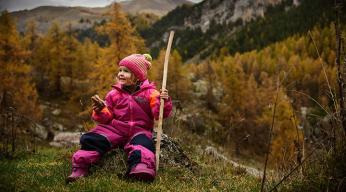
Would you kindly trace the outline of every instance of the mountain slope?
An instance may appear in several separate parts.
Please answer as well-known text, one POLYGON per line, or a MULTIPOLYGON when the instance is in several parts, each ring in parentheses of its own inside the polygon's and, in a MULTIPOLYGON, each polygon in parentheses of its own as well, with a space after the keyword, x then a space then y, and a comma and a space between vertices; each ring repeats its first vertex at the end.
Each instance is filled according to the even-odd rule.
POLYGON ((125 1, 120 3, 124 11, 132 14, 143 13, 152 13, 157 15, 162 16, 164 15, 178 6, 184 4, 193 4, 193 3, 187 0, 133 0, 131 1, 125 1))
POLYGON ((236 0, 231 1, 219 0, 207 0, 203 2, 192 6, 182 6, 175 9, 153 25, 153 27, 141 32, 144 38, 147 39, 147 44, 151 49, 152 53, 155 57, 159 49, 165 47, 165 36, 169 30, 174 29, 176 33, 174 48, 177 49, 185 61, 197 61, 217 53, 221 48, 225 47, 228 53, 242 52, 262 48, 267 45, 284 39, 292 35, 305 32, 317 24, 324 25, 329 24, 334 18, 333 6, 334 2, 321 0, 281 1, 268 0, 264 1, 250 0, 246 1, 236 0))
POLYGON ((37 23, 37 30, 42 33, 45 33, 54 22, 58 23, 61 28, 64 29, 71 23, 73 29, 83 29, 91 27, 95 22, 100 22, 101 20, 106 19, 105 13, 109 11, 109 7, 99 8, 72 7, 60 7, 46 6, 42 6, 31 10, 27 10, 15 12, 11 13, 17 21, 17 29, 21 32, 25 31, 25 26, 28 21, 32 20, 37 23))
MULTIPOLYGON (((110 6, 94 8, 80 7, 64 7, 46 6, 42 6, 31 10, 16 11, 11 13, 17 20, 17 29, 22 33, 25 29, 25 25, 27 21, 34 20, 38 24, 38 32, 45 33, 53 22, 58 23, 64 30, 70 23, 73 29, 84 29, 89 28, 96 22, 100 22, 108 17, 106 15, 110 10, 110 6)), ((149 13, 156 14, 160 16, 165 14, 176 7, 183 4, 193 4, 192 2, 185 0, 174 1, 172 0, 131 0, 118 3, 123 7, 123 9, 125 12, 133 14, 142 13, 149 13)))

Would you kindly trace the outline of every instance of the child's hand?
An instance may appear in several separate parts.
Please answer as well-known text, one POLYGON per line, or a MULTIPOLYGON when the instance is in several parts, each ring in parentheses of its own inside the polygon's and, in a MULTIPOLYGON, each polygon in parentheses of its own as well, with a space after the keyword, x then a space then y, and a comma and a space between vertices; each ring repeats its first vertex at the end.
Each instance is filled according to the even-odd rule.
POLYGON ((167 100, 169 98, 168 91, 167 89, 160 89, 160 99, 163 98, 161 99, 167 100))
POLYGON ((93 103, 92 105, 93 109, 95 112, 99 112, 106 106, 105 103, 98 95, 95 95, 91 97, 93 103))

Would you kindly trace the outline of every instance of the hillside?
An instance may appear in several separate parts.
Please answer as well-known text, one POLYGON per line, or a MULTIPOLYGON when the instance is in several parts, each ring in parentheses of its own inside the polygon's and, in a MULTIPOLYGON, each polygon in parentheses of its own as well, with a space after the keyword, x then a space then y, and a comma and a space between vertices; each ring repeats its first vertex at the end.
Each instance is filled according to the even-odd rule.
POLYGON ((260 186, 257 179, 246 174, 243 170, 235 168, 221 161, 208 156, 200 157, 197 159, 200 164, 198 170, 192 171, 186 168, 170 166, 164 166, 160 168, 157 178, 153 183, 147 183, 129 180, 122 176, 127 171, 124 163, 123 154, 116 152, 106 156, 104 161, 100 164, 94 166, 91 171, 91 175, 77 182, 70 184, 65 184, 65 178, 71 170, 70 159, 71 154, 75 148, 65 149, 39 148, 36 153, 11 160, 0 160, 0 190, 3 191, 144 191, 142 192, 157 191, 196 192, 201 191, 258 191, 260 186))
POLYGON ((190 5, 194 4, 190 1, 186 0, 134 0, 130 0, 132 1, 128 1, 120 2, 120 3, 124 11, 131 14, 144 13, 151 13, 160 16, 162 16, 166 14, 178 6, 185 4, 190 5))
POLYGON ((61 28, 66 30, 70 23, 73 29, 83 29, 90 28, 94 23, 98 23, 107 18, 105 14, 109 9, 109 7, 99 8, 70 7, 60 7, 46 6, 42 6, 31 10, 17 11, 10 14, 17 20, 17 29, 21 32, 25 31, 25 27, 27 22, 32 20, 37 23, 37 28, 38 32, 43 33, 47 32, 47 31, 53 23, 57 23, 61 28))
POLYGON ((227 53, 243 52, 262 48, 270 44, 284 39, 292 35, 306 32, 317 24, 324 26, 329 24, 333 19, 335 15, 333 11, 333 2, 321 0, 283 1, 238 1, 206 0, 201 3, 190 6, 185 5, 175 9, 154 24, 151 28, 140 32, 147 41, 147 45, 151 48, 153 55, 157 55, 159 49, 165 46, 164 40, 165 33, 171 29, 176 30, 176 39, 174 47, 179 51, 185 61, 195 62, 217 53, 221 48, 225 47, 227 53))
MULTIPOLYGON (((48 30, 52 23, 56 22, 60 25, 62 29, 66 29, 70 23, 73 29, 85 29, 89 28, 96 23, 98 23, 105 19, 108 19, 107 13, 110 11, 110 6, 93 8, 81 7, 64 7, 46 6, 42 6, 29 10, 17 11, 10 13, 15 17, 17 21, 17 27, 18 31, 23 32, 25 29, 25 25, 28 21, 33 20, 37 23, 39 32, 44 33, 48 30)), ((183 4, 193 4, 192 2, 185 0, 174 1, 168 0, 163 1, 161 0, 133 0, 129 1, 124 1, 119 3, 125 12, 132 14, 145 13, 155 14, 159 16, 162 16, 174 8, 183 4)))

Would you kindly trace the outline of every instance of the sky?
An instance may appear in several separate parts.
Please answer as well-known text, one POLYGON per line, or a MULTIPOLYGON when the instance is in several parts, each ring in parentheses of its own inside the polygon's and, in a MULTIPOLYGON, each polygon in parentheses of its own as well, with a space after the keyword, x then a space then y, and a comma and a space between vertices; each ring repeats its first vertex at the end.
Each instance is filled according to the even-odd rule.
MULTIPOLYGON (((7 9, 7 10, 11 12, 26 9, 32 9, 36 7, 45 5, 60 6, 74 6, 95 7, 103 7, 110 4, 110 3, 114 1, 114 0, 0 0, 0 11, 7 9)), ((196 3, 197 3, 203 0, 189 0, 196 3)), ((123 0, 115 0, 117 1, 125 1, 123 0)))

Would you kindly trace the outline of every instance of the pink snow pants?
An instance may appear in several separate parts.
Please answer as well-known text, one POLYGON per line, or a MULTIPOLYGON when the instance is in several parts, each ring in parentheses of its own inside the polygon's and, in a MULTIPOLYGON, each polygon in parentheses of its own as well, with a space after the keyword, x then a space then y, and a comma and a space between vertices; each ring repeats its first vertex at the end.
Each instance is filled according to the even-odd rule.
POLYGON ((122 132, 118 131, 112 127, 105 125, 100 124, 93 129, 89 132, 82 135, 80 141, 81 149, 74 153, 72 160, 72 167, 89 168, 93 164, 97 162, 106 152, 114 148, 119 147, 123 147, 128 157, 128 164, 129 168, 127 174, 142 172, 148 173, 154 177, 156 173, 155 170, 155 152, 154 145, 152 139, 152 134, 150 131, 142 129, 134 130, 133 134, 129 135, 122 132))

